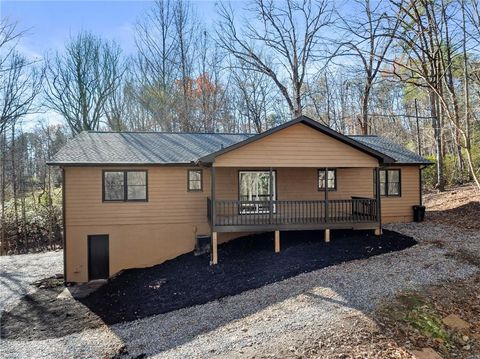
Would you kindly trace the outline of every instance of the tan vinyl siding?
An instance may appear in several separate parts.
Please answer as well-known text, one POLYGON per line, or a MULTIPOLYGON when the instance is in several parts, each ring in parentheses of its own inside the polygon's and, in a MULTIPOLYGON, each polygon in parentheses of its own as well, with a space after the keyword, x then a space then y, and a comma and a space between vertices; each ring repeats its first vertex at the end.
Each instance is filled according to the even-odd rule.
MULTIPOLYGON (((275 168, 277 175, 277 192, 279 200, 324 200, 324 192, 317 189, 317 168, 275 168)), ((353 196, 368 197, 373 197, 373 168, 337 168, 337 191, 329 191, 328 196, 329 199, 348 199, 353 196)), ((247 169, 256 170, 253 168, 231 168, 224 167, 216 169, 216 199, 238 200, 238 171, 247 169)), ((269 170, 264 168, 261 170, 269 170)))
MULTIPOLYGON (((187 192, 187 173, 188 167, 140 167, 135 169, 148 170, 148 202, 102 202, 102 168, 94 167, 79 167, 77 168, 66 168, 67 185, 75 190, 67 191, 67 205, 70 204, 68 220, 69 225, 129 224, 162 224, 193 222, 203 221, 206 216, 206 192, 187 192)), ((210 178, 208 170, 204 170, 204 188, 210 188, 210 178)), ((130 166, 127 170, 134 169, 130 166)))
MULTIPOLYGON (((132 202, 106 203, 102 202, 102 170, 107 168, 95 167, 77 167, 65 168, 67 263, 67 281, 83 282, 88 280, 87 236, 94 234, 108 234, 110 249, 110 276, 123 269, 152 266, 193 250, 196 234, 211 234, 207 219, 206 197, 210 196, 210 169, 203 169, 203 192, 187 192, 187 175, 189 167, 157 167, 131 167, 118 169, 140 169, 148 171, 148 202, 132 202)), ((317 190, 317 167, 301 168, 273 166, 277 173, 277 192, 279 200, 289 200, 324 199, 324 192, 317 190)), ((412 220, 412 211, 411 206, 419 203, 419 173, 418 166, 402 166, 401 168, 402 197, 382 197, 382 211, 383 223, 412 220)), ((348 199, 353 196, 373 197, 373 166, 366 168, 341 168, 337 166, 328 166, 337 169, 337 191, 329 191, 329 199, 348 199)), ((243 169, 255 169, 249 166, 221 167, 216 169, 216 199, 238 199, 238 170, 243 169)), ((243 235, 249 233, 219 233, 219 243, 243 235)), ((261 168, 268 169, 268 165, 261 168)))
MULTIPOLYGON (((87 236, 93 234, 108 234, 110 238, 110 275, 126 268, 151 266, 193 250, 195 241, 195 234, 210 234, 210 229, 207 220, 206 200, 208 192, 187 192, 187 167, 139 167, 135 169, 144 169, 148 171, 148 202, 102 202, 102 167, 74 167, 65 169, 66 199, 67 277, 67 281, 82 282, 88 280, 87 236)), ((210 189, 209 170, 203 170, 204 189, 210 189)), ((134 169, 132 167, 118 169, 134 169)))
POLYGON ((318 131, 306 125, 300 123, 286 128, 266 137, 226 153, 216 158, 214 165, 218 167, 257 167, 261 166, 286 167, 374 167, 378 165, 378 160, 371 156, 318 131))
POLYGON ((413 220, 413 214, 412 205, 418 205, 420 201, 420 185, 419 166, 405 166, 393 167, 387 167, 389 168, 401 170, 401 197, 382 197, 381 205, 382 223, 401 222, 409 222, 413 220))

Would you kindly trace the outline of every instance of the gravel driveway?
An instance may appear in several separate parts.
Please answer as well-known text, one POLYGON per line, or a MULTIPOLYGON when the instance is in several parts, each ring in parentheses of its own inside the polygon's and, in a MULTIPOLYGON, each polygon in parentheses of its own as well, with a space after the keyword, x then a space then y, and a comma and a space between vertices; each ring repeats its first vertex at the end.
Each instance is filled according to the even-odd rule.
POLYGON ((63 273, 63 251, 54 251, 50 252, 22 255, 0 256, 0 311, 8 305, 13 303, 17 299, 28 293, 36 289, 29 284, 38 280, 49 277, 54 275, 63 273))
POLYGON ((144 354, 150 357, 173 358, 241 357, 282 356, 287 352, 293 352, 305 342, 369 320, 369 313, 383 300, 402 290, 445 281, 462 279, 478 273, 479 268, 452 255, 459 250, 480 253, 480 235, 476 233, 465 234, 454 228, 427 223, 391 225, 390 229, 414 236, 421 243, 406 250, 341 264, 300 275, 231 297, 192 307, 131 322, 85 331, 60 338, 27 342, 4 340, 0 345, 0 355, 11 358, 65 357, 88 358, 111 357, 124 345, 124 357, 129 358, 144 354))

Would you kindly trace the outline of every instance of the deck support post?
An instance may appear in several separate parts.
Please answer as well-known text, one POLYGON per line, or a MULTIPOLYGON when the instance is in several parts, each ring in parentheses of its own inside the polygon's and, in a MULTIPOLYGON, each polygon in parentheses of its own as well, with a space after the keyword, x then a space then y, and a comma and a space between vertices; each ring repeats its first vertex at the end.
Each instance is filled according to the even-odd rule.
POLYGON ((275 233, 275 253, 279 253, 280 251, 280 231, 276 230, 275 233))
POLYGON ((324 241, 327 243, 331 242, 330 241, 330 229, 325 229, 324 234, 324 241))
POLYGON ((374 234, 377 236, 379 236, 383 234, 382 228, 380 226, 378 229, 377 227, 374 231, 374 234))
POLYGON ((216 265, 218 262, 218 251, 217 247, 218 243, 217 236, 217 232, 212 232, 212 238, 211 245, 212 243, 211 254, 211 265, 216 265))

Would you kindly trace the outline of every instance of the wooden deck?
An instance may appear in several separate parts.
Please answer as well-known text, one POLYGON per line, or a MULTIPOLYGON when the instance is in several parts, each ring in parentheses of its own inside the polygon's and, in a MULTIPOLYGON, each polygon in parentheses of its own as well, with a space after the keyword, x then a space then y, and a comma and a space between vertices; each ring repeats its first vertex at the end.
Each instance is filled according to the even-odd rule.
POLYGON ((312 200, 290 201, 279 200, 267 201, 251 201, 219 200, 214 203, 208 198, 208 216, 213 231, 220 232, 254 231, 259 230, 264 231, 285 230, 349 228, 368 229, 378 228, 379 222, 377 200, 369 198, 351 198, 353 199, 332 200, 328 201, 322 200, 312 200))

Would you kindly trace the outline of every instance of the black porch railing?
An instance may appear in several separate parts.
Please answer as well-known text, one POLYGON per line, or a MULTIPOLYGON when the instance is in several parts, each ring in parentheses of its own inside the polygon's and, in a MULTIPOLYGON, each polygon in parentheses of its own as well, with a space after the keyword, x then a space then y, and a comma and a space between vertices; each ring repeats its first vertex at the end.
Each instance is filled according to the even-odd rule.
POLYGON ((378 210, 376 199, 355 197, 351 199, 331 200, 276 200, 270 201, 266 200, 258 201, 220 200, 216 200, 214 205, 209 197, 207 201, 208 219, 213 226, 232 226, 236 227, 247 226, 278 225, 311 225, 332 223, 336 224, 371 223, 379 221, 378 210))

